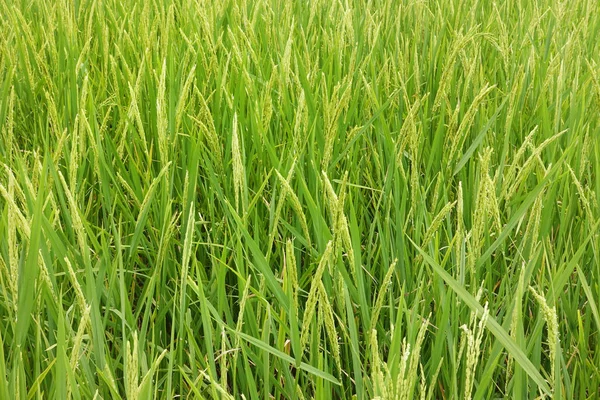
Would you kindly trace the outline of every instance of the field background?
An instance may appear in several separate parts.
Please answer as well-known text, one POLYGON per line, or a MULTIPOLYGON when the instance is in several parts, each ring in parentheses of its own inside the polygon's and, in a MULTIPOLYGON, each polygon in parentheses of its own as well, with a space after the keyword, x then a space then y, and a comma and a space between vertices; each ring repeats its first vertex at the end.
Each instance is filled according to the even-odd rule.
POLYGON ((0 399, 164 399, 183 398, 310 399, 598 398, 600 394, 600 237, 600 3, 596 0, 471 1, 321 0, 300 1, 108 0, 0 0, 0 399))

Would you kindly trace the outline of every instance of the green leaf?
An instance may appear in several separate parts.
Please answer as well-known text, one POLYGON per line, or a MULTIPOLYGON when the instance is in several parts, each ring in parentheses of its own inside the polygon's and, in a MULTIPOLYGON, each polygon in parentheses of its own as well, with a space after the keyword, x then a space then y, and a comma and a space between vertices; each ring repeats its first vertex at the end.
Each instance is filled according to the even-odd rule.
MULTIPOLYGON (((503 327, 490 315, 488 318, 486 326, 489 330, 523 369, 548 396, 552 393, 550 388, 545 380, 526 355, 503 327)), ((471 310, 476 312, 480 317, 483 312, 483 308, 478 302, 467 290, 467 289, 458 282, 431 257, 421 249, 418 245, 408 238, 427 263, 431 266, 435 273, 439 275, 471 310)))
MULTIPOLYGON (((269 353, 287 362, 292 365, 296 365, 294 358, 262 341, 261 340, 230 328, 226 327, 229 330, 235 335, 236 335, 248 342, 269 353)), ((341 384, 335 377, 328 373, 320 370, 308 364, 301 362, 298 368, 318 377, 328 381, 337 385, 341 384)))
POLYGON ((479 146, 485 137, 485 135, 495 121, 500 112, 504 107, 509 97, 506 97, 499 107, 497 107, 496 111, 489 120, 487 124, 483 128, 474 140, 470 147, 466 150, 454 169, 453 175, 456 175, 468 161, 479 146))
POLYGON ((45 159, 33 214, 33 219, 31 223, 31 234, 26 261, 22 266, 19 275, 18 304, 18 311, 16 327, 16 343, 19 347, 23 347, 31 319, 31 315, 36 299, 35 289, 39 270, 39 253, 41 241, 43 212, 43 205, 45 201, 45 187, 47 168, 46 160, 45 159))

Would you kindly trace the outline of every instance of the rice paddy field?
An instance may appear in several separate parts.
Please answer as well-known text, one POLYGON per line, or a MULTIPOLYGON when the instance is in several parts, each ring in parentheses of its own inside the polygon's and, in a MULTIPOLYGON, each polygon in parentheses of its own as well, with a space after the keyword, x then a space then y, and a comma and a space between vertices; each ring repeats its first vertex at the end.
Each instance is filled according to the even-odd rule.
POLYGON ((598 399, 600 395, 600 206, 600 3, 595 0, 470 1, 328 0, 0 0, 0 399, 499 399, 598 399))

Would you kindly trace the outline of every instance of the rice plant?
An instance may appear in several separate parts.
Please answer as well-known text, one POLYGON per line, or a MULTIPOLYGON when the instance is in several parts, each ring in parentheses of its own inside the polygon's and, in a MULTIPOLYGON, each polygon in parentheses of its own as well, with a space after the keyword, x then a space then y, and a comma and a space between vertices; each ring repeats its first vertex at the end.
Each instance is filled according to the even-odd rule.
POLYGON ((387 0, 293 1, 258 0, 0 0, 0 399, 454 399, 539 398, 592 399, 600 397, 600 29, 600 3, 594 0, 470 1, 387 0))

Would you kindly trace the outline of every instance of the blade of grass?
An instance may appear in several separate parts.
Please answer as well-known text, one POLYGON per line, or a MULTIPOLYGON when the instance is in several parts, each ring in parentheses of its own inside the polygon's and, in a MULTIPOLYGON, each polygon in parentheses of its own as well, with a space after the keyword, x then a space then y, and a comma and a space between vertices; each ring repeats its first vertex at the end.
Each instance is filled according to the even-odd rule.
MULTIPOLYGON (((486 325, 488 329, 514 358, 515 360, 546 394, 550 395, 552 393, 550 388, 547 383, 526 355, 513 340, 508 333, 493 317, 489 316, 486 325)), ((415 243, 408 237, 409 240, 427 263, 432 267, 433 271, 443 279, 469 308, 474 311, 479 315, 483 315, 483 308, 479 303, 467 290, 467 289, 458 282, 415 243)))

